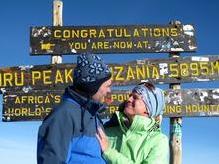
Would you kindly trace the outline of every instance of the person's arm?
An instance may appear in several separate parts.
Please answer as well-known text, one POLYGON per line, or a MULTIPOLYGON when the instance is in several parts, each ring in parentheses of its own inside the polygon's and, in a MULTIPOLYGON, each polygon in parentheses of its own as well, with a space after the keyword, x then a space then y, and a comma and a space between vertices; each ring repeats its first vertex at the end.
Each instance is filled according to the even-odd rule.
MULTIPOLYGON (((47 126, 45 130, 43 128, 39 130, 39 134, 42 133, 44 134, 42 138, 38 141, 37 162, 39 164, 61 164, 65 163, 67 159, 72 132, 73 128, 72 121, 69 115, 65 109, 61 109, 55 113, 49 121, 47 126)), ((39 138, 40 139, 40 135, 39 138)))
POLYGON ((163 135, 161 139, 160 138, 156 145, 152 148, 146 159, 141 163, 146 164, 169 164, 169 142, 167 137, 163 135))

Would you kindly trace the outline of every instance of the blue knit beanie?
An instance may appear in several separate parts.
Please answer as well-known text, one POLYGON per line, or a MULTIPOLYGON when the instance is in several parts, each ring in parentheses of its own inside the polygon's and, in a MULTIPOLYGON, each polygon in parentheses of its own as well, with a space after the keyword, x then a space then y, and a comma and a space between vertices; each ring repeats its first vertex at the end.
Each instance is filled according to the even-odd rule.
POLYGON ((73 84, 74 88, 90 96, 93 96, 98 90, 102 84, 103 83, 109 79, 111 78, 111 73, 108 67, 102 60, 99 56, 92 54, 89 54, 85 55, 81 55, 77 57, 77 64, 74 70, 73 77, 73 84))
POLYGON ((135 92, 142 96, 142 98, 145 104, 148 109, 149 115, 149 117, 155 117, 163 114, 163 112, 165 105, 165 100, 163 92, 164 91, 156 87, 152 89, 150 89, 143 84, 137 86, 131 91, 134 92, 135 92))

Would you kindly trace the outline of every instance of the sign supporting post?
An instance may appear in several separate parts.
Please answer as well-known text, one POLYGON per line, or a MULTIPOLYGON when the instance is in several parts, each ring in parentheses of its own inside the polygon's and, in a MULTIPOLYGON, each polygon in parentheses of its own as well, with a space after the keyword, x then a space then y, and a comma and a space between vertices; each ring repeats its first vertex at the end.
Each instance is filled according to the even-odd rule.
MULTIPOLYGON (((63 24, 62 14, 63 6, 63 2, 60 0, 54 0, 53 3, 53 26, 62 26, 63 24)), ((53 64, 63 63, 62 62, 62 57, 59 53, 58 55, 52 55, 51 62, 53 64)))
MULTIPOLYGON (((170 164, 182 164, 182 117, 173 117, 175 118, 170 118, 170 154, 170 164)), ((170 88, 175 89, 179 89, 181 88, 179 84, 173 84, 175 85, 171 85, 170 88)))
MULTIPOLYGON (((169 140, 170 146, 170 164, 182 164, 182 117, 172 117, 174 118, 170 118, 170 142, 169 140)), ((176 84, 175 82, 175 84, 171 84, 169 85, 171 89, 181 89, 180 83, 176 84)), ((175 52, 171 52, 173 53, 170 53, 169 57, 174 58, 179 58, 180 56, 180 54, 175 52)), ((176 26, 182 23, 178 21, 174 21, 176 22, 171 22, 171 24, 175 24, 176 26)))

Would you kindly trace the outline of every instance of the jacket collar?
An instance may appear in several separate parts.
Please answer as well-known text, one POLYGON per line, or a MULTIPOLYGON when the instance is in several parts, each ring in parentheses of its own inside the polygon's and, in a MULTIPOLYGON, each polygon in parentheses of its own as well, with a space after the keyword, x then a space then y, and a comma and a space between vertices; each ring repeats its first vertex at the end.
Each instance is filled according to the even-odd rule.
POLYGON ((143 116, 137 115, 135 116, 131 125, 129 128, 125 125, 125 121, 124 123, 125 118, 124 114, 120 112, 116 112, 116 113, 121 130, 125 133, 142 133, 154 131, 159 129, 159 125, 155 120, 154 118, 151 118, 143 116))
POLYGON ((89 114, 90 112, 92 116, 96 115, 96 113, 101 111, 105 109, 106 107, 105 105, 92 99, 91 97, 85 97, 80 94, 72 89, 72 87, 67 87, 65 91, 64 96, 66 98, 70 98, 77 102, 80 106, 89 111, 89 114))

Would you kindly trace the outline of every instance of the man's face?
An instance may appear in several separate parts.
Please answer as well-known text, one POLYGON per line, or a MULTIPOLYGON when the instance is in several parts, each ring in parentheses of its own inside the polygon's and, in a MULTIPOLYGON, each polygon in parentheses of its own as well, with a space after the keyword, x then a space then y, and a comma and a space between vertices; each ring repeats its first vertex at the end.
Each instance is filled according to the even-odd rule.
POLYGON ((112 80, 110 79, 108 80, 103 83, 95 94, 95 95, 92 96, 93 99, 97 101, 101 102, 106 95, 111 92, 111 90, 112 80))

